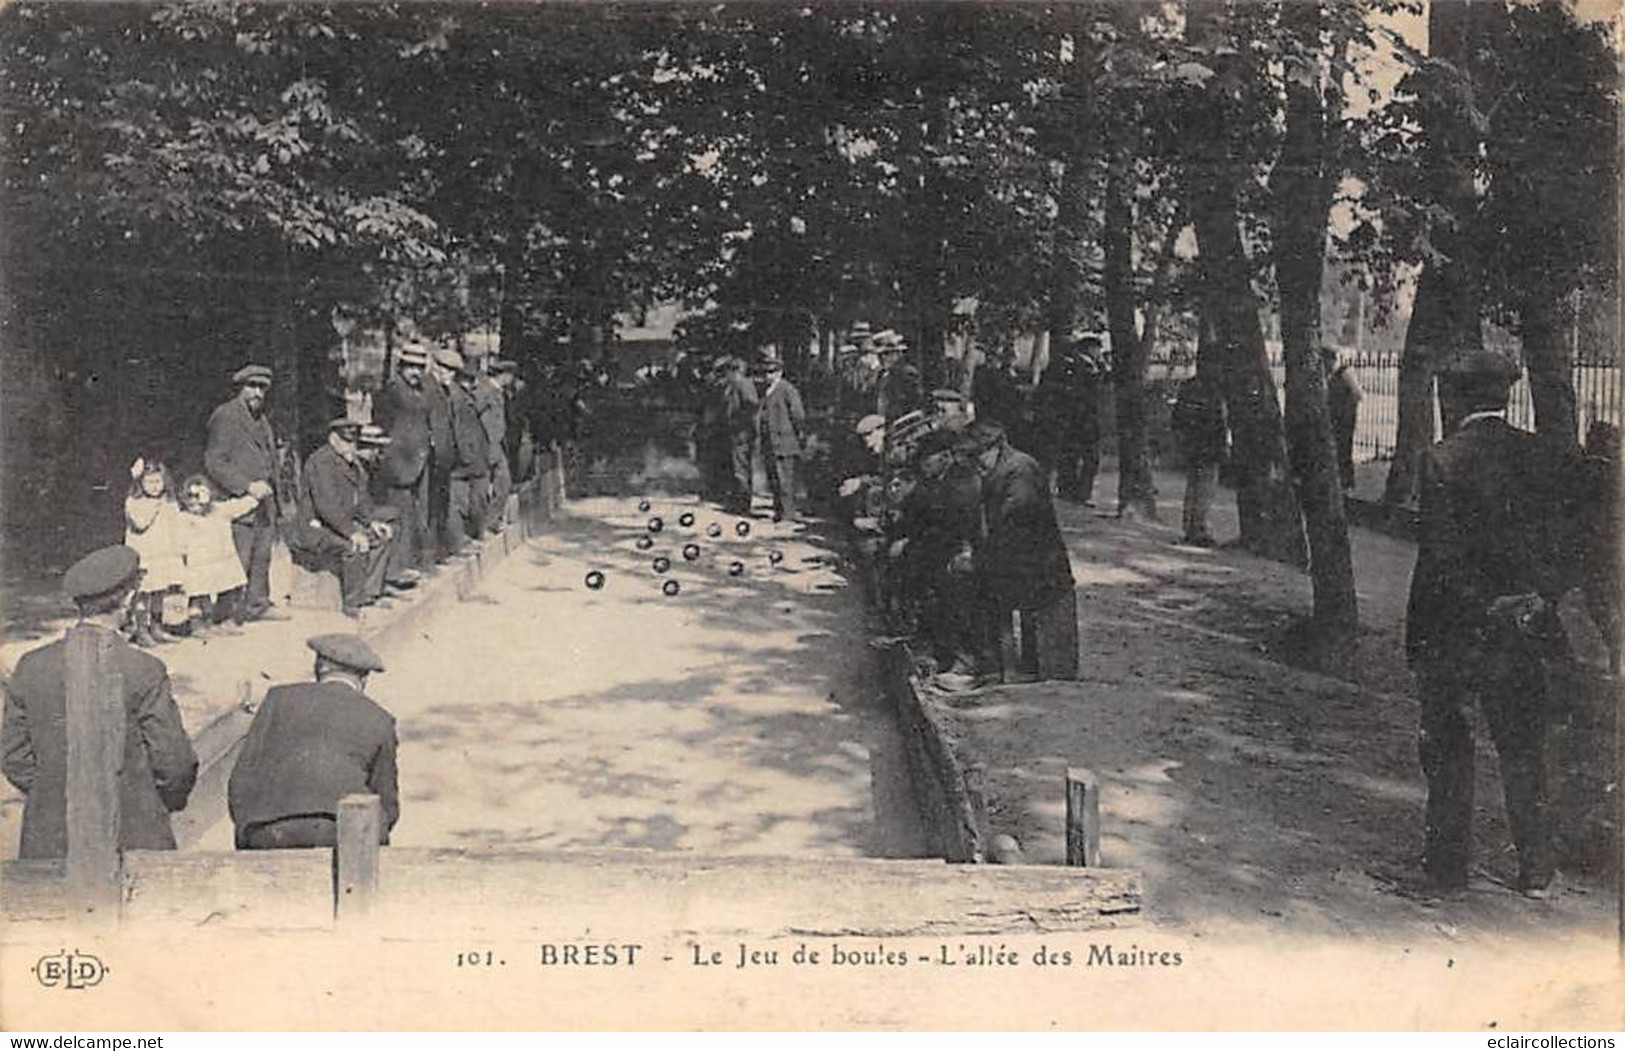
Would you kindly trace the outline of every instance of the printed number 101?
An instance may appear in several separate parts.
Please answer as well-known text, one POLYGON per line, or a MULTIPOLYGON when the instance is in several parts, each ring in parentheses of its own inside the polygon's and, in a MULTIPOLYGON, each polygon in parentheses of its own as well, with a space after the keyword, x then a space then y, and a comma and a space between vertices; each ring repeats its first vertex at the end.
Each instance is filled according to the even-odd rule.
POLYGON ((488 967, 501 965, 503 961, 497 959, 492 951, 458 952, 457 957, 457 967, 488 967))

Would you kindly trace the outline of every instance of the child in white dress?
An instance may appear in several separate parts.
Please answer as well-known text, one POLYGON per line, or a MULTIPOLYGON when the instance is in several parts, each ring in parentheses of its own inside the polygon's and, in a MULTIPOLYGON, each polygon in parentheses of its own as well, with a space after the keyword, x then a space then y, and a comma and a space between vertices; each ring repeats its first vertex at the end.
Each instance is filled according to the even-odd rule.
POLYGON ((138 552, 143 575, 135 605, 132 641, 144 648, 163 640, 164 605, 166 597, 181 597, 183 564, 178 535, 180 511, 171 492, 168 471, 160 461, 138 458, 131 466, 131 481, 125 504, 126 528, 125 543, 138 552))
POLYGON ((222 613, 232 607, 223 598, 248 582, 234 543, 231 528, 232 521, 254 510, 258 503, 257 498, 246 496, 217 501, 211 483, 204 475, 194 475, 185 482, 180 495, 182 513, 178 517, 184 555, 184 589, 190 600, 193 632, 224 619, 222 613))

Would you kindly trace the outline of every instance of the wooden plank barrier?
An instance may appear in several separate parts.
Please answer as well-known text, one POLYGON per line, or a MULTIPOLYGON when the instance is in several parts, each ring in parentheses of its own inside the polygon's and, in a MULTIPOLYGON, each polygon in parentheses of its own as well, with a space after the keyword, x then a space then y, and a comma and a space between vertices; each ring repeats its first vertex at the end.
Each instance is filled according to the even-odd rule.
POLYGON ((1098 868, 1100 864, 1100 836, 1099 785, 1094 775, 1089 770, 1069 767, 1066 772, 1066 865, 1070 867, 1098 868))
POLYGON ((378 891, 379 844, 382 821, 379 796, 369 794, 354 794, 342 798, 338 803, 337 826, 337 844, 334 850, 334 876, 335 916, 340 924, 362 923, 370 916, 378 891))

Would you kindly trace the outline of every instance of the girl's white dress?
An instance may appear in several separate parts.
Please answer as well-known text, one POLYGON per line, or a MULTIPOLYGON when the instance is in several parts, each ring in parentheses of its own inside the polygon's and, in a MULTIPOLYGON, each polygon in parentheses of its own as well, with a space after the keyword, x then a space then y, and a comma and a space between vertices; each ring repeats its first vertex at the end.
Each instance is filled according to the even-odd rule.
POLYGON ((199 515, 182 510, 177 517, 182 527, 184 559, 183 587, 190 597, 212 597, 247 584, 247 578, 233 542, 231 522, 254 509, 258 502, 252 497, 245 496, 213 503, 205 514, 199 515))
POLYGON ((125 504, 126 520, 125 544, 138 552, 141 566, 145 573, 140 586, 143 592, 157 592, 182 584, 185 570, 180 541, 181 524, 176 520, 184 514, 177 505, 163 497, 154 498, 142 495, 128 497, 125 504))

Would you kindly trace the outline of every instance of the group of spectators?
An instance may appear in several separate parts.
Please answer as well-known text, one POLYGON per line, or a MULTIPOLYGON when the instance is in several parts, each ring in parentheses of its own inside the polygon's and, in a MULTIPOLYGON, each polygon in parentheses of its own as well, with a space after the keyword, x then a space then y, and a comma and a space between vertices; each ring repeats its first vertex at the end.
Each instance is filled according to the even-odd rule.
POLYGON ((251 363, 233 373, 236 394, 214 410, 209 419, 203 471, 175 486, 165 463, 145 456, 134 461, 125 505, 126 543, 140 554, 144 575, 131 628, 132 639, 141 646, 282 614, 271 603, 269 574, 274 542, 280 537, 299 566, 339 577, 343 612, 351 616, 385 596, 415 588, 424 571, 465 552, 487 535, 506 530, 508 495, 535 471, 539 444, 574 441, 585 413, 578 385, 561 382, 557 368, 528 384, 509 359, 410 342, 396 351, 391 373, 373 399, 371 424, 345 415, 328 423, 325 440, 293 471, 285 470, 288 444, 276 433, 266 407, 275 381, 271 368, 251 363))

